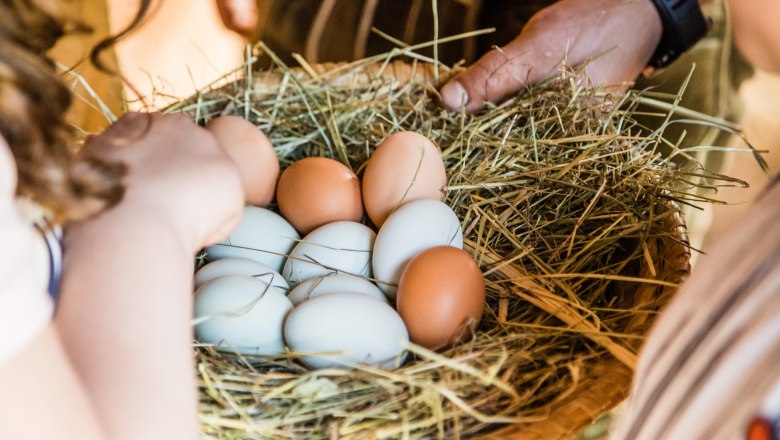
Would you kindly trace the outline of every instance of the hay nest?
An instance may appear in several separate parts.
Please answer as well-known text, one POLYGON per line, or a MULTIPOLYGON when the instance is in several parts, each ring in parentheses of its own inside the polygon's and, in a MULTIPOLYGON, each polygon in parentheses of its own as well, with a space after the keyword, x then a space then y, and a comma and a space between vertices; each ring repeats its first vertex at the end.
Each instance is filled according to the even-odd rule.
MULTIPOLYGON (((308 66, 291 70, 279 61, 269 70, 252 68, 252 58, 227 85, 211 88, 169 108, 168 112, 186 112, 202 124, 221 114, 239 114, 256 124, 273 142, 283 167, 305 156, 328 156, 345 163, 360 176, 368 157, 381 140, 394 131, 411 130, 427 136, 441 148, 448 172, 447 202, 461 218, 467 247, 483 269, 489 304, 474 338, 440 354, 411 345, 411 359, 395 372, 370 369, 308 371, 295 362, 295 352, 274 358, 248 358, 196 344, 203 438, 335 439, 493 437, 523 439, 568 438, 626 396, 640 343, 653 318, 688 273, 689 251, 678 203, 708 202, 696 193, 697 185, 741 184, 734 179, 712 175, 684 158, 686 153, 662 137, 666 122, 677 109, 674 97, 638 93, 616 96, 584 86, 570 70, 501 104, 474 115, 453 113, 438 107, 434 84, 452 71, 421 62, 392 59, 398 54, 413 54, 410 49, 349 64, 308 66), (656 129, 641 127, 633 118, 642 102, 661 108, 656 129)), ((700 114, 704 124, 716 123, 700 114)))

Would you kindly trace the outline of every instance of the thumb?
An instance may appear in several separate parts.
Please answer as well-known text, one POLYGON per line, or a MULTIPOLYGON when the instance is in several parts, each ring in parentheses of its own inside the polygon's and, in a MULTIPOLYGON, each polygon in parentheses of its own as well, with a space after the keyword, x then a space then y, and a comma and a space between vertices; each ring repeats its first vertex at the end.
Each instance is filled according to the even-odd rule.
POLYGON ((201 247, 205 247, 219 243, 222 240, 230 236, 234 230, 239 226, 243 211, 241 210, 233 214, 218 227, 217 230, 207 236, 207 237, 203 242, 201 247))
POLYGON ((467 112, 476 111, 484 107, 487 102, 494 103, 526 86, 552 76, 563 61, 565 54, 558 51, 548 50, 548 45, 532 32, 523 32, 514 40, 504 47, 494 49, 487 53, 474 64, 444 85, 440 91, 443 103, 450 110, 460 110, 463 106, 467 112))

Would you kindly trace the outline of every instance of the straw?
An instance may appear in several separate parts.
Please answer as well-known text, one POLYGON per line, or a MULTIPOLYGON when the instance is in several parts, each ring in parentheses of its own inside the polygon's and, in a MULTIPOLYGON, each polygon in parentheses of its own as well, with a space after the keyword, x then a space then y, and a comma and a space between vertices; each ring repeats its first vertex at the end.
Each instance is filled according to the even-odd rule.
MULTIPOLYGON (((747 186, 741 181, 667 158, 660 153, 665 145, 686 152, 662 137, 674 114, 683 115, 687 124, 702 124, 738 132, 735 125, 680 108, 677 96, 646 95, 637 90, 618 97, 574 79, 580 72, 564 68, 559 76, 474 115, 441 109, 433 82, 439 75, 445 81, 453 70, 416 61, 412 53, 424 45, 403 48, 355 62, 336 65, 308 65, 298 56, 304 68, 291 69, 262 43, 255 49, 275 61, 272 70, 247 70, 252 76, 217 89, 208 89, 167 109, 171 112, 186 112, 202 124, 222 114, 244 115, 271 138, 283 167, 305 156, 328 156, 343 162, 360 175, 373 149, 393 131, 412 130, 431 138, 441 150, 448 173, 446 200, 462 221, 467 247, 484 272, 488 296, 485 314, 473 339, 439 354, 411 345, 409 360, 394 372, 359 366, 353 370, 307 370, 295 361, 303 354, 290 353, 277 357, 247 357, 200 346, 197 351, 203 437, 216 439, 259 438, 285 439, 440 438, 470 437, 509 425, 544 419, 552 407, 570 399, 595 365, 618 361, 632 369, 647 325, 634 326, 636 319, 649 323, 669 296, 632 295, 639 287, 673 289, 678 280, 659 279, 664 256, 653 243, 658 240, 682 241, 668 221, 678 215, 674 204, 716 203, 714 190, 723 186, 747 186), (641 102, 660 110, 656 129, 649 131, 633 120, 641 102)), ((433 47, 453 38, 438 38, 433 47)))

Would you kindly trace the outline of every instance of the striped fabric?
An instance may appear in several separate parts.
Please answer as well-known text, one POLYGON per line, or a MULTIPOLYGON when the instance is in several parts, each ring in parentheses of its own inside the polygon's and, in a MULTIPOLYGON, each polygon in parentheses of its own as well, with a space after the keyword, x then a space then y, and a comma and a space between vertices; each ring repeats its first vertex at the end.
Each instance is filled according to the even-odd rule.
MULTIPOLYGON (((780 180, 776 177, 761 199, 756 202, 747 216, 695 269, 693 274, 657 321, 642 351, 628 413, 614 438, 620 440, 744 439, 755 418, 762 418, 775 427, 780 416, 780 180)), ((778 439, 775 433, 771 436, 755 438, 778 439)))

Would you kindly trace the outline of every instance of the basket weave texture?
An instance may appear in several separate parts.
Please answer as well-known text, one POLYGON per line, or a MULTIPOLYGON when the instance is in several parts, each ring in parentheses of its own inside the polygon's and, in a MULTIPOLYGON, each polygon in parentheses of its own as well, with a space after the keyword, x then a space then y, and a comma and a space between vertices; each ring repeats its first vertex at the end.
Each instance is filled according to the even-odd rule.
MULTIPOLYGON (((618 360, 608 358, 593 365, 585 375, 587 376, 567 398, 552 407, 541 420, 532 423, 512 425, 485 436, 484 439, 541 440, 559 440, 570 439, 591 423, 621 402, 628 396, 631 385, 633 370, 618 360)), ((678 284, 683 282, 690 273, 690 251, 684 218, 681 212, 677 211, 675 215, 668 217, 663 223, 671 235, 653 239, 648 242, 655 266, 652 270, 646 266, 641 269, 640 276, 678 284)), ((632 286, 635 290, 634 303, 639 306, 648 302, 650 298, 664 298, 668 300, 677 290, 673 287, 642 284, 632 286)), ((646 315, 638 315, 625 330, 628 333, 645 334, 650 329, 652 322, 646 315)))

